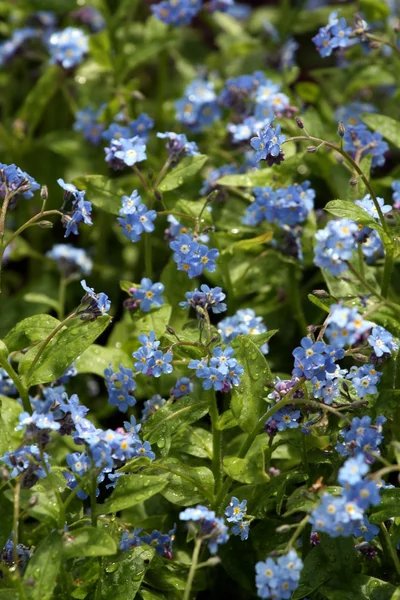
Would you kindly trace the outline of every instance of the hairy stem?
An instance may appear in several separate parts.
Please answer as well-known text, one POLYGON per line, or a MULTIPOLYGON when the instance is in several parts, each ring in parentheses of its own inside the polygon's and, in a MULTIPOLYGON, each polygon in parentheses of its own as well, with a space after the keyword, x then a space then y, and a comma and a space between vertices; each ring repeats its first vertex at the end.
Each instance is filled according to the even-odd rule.
POLYGON ((183 596, 183 600, 190 600, 191 591, 198 563, 201 546, 201 539, 196 539, 192 556, 192 560, 183 596))

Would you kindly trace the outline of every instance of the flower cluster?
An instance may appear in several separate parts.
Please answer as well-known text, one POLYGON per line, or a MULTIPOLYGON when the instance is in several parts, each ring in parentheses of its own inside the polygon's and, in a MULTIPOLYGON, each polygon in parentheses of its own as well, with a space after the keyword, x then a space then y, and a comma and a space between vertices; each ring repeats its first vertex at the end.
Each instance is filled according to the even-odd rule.
POLYGON ((167 139, 166 149, 167 149, 169 157, 176 163, 179 159, 185 156, 194 156, 200 154, 196 142, 189 142, 185 134, 178 134, 174 132, 169 132, 161 133, 157 133, 157 137, 163 139, 167 139))
POLYGON ((373 365, 365 364, 360 367, 352 366, 346 377, 346 379, 350 380, 353 387, 356 393, 357 397, 362 398, 369 394, 374 394, 378 393, 377 386, 383 373, 377 371, 373 365))
POLYGON ((162 398, 158 393, 151 398, 145 401, 141 416, 141 422, 145 422, 145 421, 165 404, 166 400, 162 398))
POLYGON ((189 86, 186 87, 183 98, 176 101, 176 117, 177 121, 187 126, 193 131, 198 131, 207 126, 211 125, 214 121, 220 117, 221 113, 217 100, 217 95, 215 91, 215 87, 212 82, 200 79, 196 79, 191 82, 189 86))
POLYGON ((93 317, 97 317, 106 314, 109 310, 111 306, 111 303, 107 295, 103 292, 97 293, 93 289, 86 285, 86 281, 82 279, 81 284, 86 293, 82 301, 82 305, 89 301, 89 305, 84 312, 90 313, 93 317))
POLYGON ((141 113, 135 120, 129 121, 126 120, 125 115, 119 114, 114 117, 114 120, 102 134, 102 138, 110 142, 114 140, 128 139, 136 137, 140 138, 145 142, 147 141, 149 132, 154 126, 154 120, 145 113, 141 113))
POLYGON ((114 170, 122 170, 127 166, 131 167, 138 163, 147 159, 146 150, 146 146, 142 138, 137 135, 129 138, 120 137, 112 139, 109 147, 104 147, 105 155, 105 160, 110 168, 114 170))
POLYGON ((341 456, 356 456, 360 454, 364 455, 367 461, 371 464, 375 460, 371 453, 379 453, 379 446, 383 441, 382 427, 386 420, 384 416, 378 416, 374 424, 372 424, 372 420, 368 415, 361 418, 356 417, 352 419, 351 425, 340 431, 340 438, 343 440, 338 442, 335 448, 341 456))
POLYGON ((218 518, 214 512, 201 505, 198 505, 194 508, 187 508, 179 514, 179 520, 186 521, 193 523, 197 523, 199 527, 198 536, 208 542, 208 548, 211 554, 216 554, 219 545, 226 543, 229 539, 228 528, 222 518, 218 518))
POLYGON ((222 292, 222 288, 218 287, 212 288, 203 283, 198 290, 197 288, 192 292, 187 292, 185 295, 187 300, 178 304, 183 308, 193 308, 199 318, 204 318, 205 312, 211 311, 216 314, 227 311, 227 306, 223 301, 227 296, 222 292))
POLYGON ((191 360, 188 366, 189 369, 195 369, 197 377, 202 380, 202 387, 206 390, 213 389, 217 391, 228 392, 234 386, 240 385, 240 377, 243 373, 244 369, 233 356, 234 350, 229 345, 224 351, 221 347, 214 348, 212 352, 212 356, 209 361, 205 358, 198 360, 191 360))
POLYGON ((122 412, 126 412, 128 409, 136 404, 136 400, 133 394, 136 388, 136 383, 133 377, 133 373, 131 369, 123 367, 123 365, 119 365, 119 370, 115 373, 110 365, 104 372, 106 380, 110 406, 116 406, 122 412))
POLYGON ((331 345, 336 348, 342 348, 347 345, 351 346, 361 339, 361 337, 365 332, 370 330, 372 325, 369 321, 363 319, 355 307, 346 307, 341 303, 331 305, 329 315, 327 319, 327 327, 325 333, 331 345))
POLYGON ((60 177, 57 182, 64 191, 64 202, 63 209, 64 215, 62 219, 66 230, 64 237, 68 237, 71 233, 78 235, 78 225, 82 222, 88 225, 93 225, 91 217, 92 206, 90 202, 85 200, 85 190, 81 191, 76 188, 73 184, 64 182, 60 177))
POLYGON ((175 399, 183 397, 193 392, 193 384, 188 377, 182 377, 177 380, 174 386, 170 391, 170 395, 175 399))
POLYGON ((354 158, 356 154, 362 158, 368 154, 372 154, 372 167, 381 166, 385 163, 385 154, 389 149, 389 145, 383 139, 381 132, 371 132, 364 123, 360 123, 360 124, 347 128, 344 137, 344 149, 347 150, 354 158))
POLYGON ((257 595, 261 598, 280 600, 287 600, 291 598, 293 592, 298 586, 301 571, 303 567, 303 563, 294 550, 290 550, 287 554, 279 557, 276 562, 273 558, 268 558, 264 561, 261 561, 256 564, 256 579, 257 595))
POLYGON ((272 123, 267 128, 258 132, 257 136, 252 138, 250 142, 255 151, 255 160, 258 162, 265 159, 270 167, 274 164, 279 165, 284 158, 284 154, 280 147, 286 139, 286 137, 280 133, 280 125, 275 126, 275 128, 272 123))
POLYGON ((160 342, 156 338, 154 331, 150 331, 149 336, 142 334, 138 338, 142 345, 133 355, 136 360, 134 365, 136 370, 148 376, 159 377, 163 374, 170 373, 172 372, 173 368, 171 364, 172 358, 172 353, 168 352, 164 353, 158 349, 160 342))
POLYGON ((368 542, 379 533, 379 528, 369 523, 365 511, 372 506, 380 503, 379 491, 380 487, 373 479, 362 478, 369 472, 369 466, 363 453, 359 453, 353 458, 349 458, 339 470, 338 481, 343 487, 342 493, 339 497, 325 492, 322 496, 320 505, 311 512, 310 522, 317 531, 328 533, 332 537, 348 537, 352 535, 356 537, 362 537, 368 542))
POLYGON ((77 248, 69 244, 55 244, 45 255, 56 263, 65 278, 77 273, 82 273, 88 276, 91 272, 93 267, 93 263, 84 249, 77 248))
MULTIPOLYGON (((223 343, 228 344, 239 335, 258 335, 267 332, 267 328, 264 324, 261 317, 256 315, 253 309, 248 308, 246 309, 240 309, 232 316, 227 317, 220 321, 218 325, 218 331, 221 336, 223 343)), ((268 355, 269 349, 268 343, 266 343, 260 347, 261 352, 268 355)))
POLYGON ((117 220, 122 230, 123 235, 133 242, 139 241, 143 232, 147 232, 148 233, 154 231, 154 222, 157 215, 154 210, 148 210, 146 205, 143 203, 141 198, 136 190, 134 190, 129 197, 124 195, 122 198, 122 207, 120 210, 120 216, 117 220))
POLYGON ((22 447, 17 450, 5 453, 0 459, 10 470, 9 478, 13 479, 21 475, 21 483, 22 487, 29 488, 33 486, 38 480, 46 477, 46 471, 50 471, 50 466, 48 462, 49 457, 46 452, 42 455, 46 465, 46 470, 42 465, 42 457, 38 445, 28 445, 22 447))
MULTIPOLYGON (((284 431, 288 429, 293 429, 299 426, 298 420, 300 419, 301 415, 299 410, 295 409, 295 405, 287 405, 279 410, 275 411, 273 415, 265 422, 264 428, 267 434, 272 438, 279 431, 284 431)), ((273 391, 268 395, 268 399, 278 402, 289 393, 292 388, 299 382, 299 378, 295 377, 290 380, 281 380, 277 378, 273 391)), ((305 394, 299 389, 293 393, 293 398, 302 398, 305 394)))
POLYGON ((351 259, 356 246, 355 241, 355 237, 359 230, 358 226, 354 221, 344 218, 330 221, 325 228, 321 229, 314 235, 317 242, 314 251, 314 262, 317 266, 327 269, 331 274, 336 276, 346 271, 348 268, 346 263, 351 259))
POLYGON ((14 164, 9 165, 0 163, 0 197, 5 199, 6 195, 15 198, 21 196, 26 199, 31 199, 36 191, 40 189, 40 186, 35 179, 14 164))
POLYGON ((51 57, 51 62, 59 64, 66 69, 70 69, 80 64, 89 50, 88 37, 80 28, 68 27, 60 32, 55 32, 49 37, 48 44, 49 50, 51 57))
POLYGON ((87 107, 76 112, 75 117, 75 121, 73 127, 74 130, 82 133, 83 137, 93 145, 98 145, 101 141, 104 130, 104 125, 100 120, 105 106, 102 106, 96 110, 89 106, 87 107))
POLYGON ((328 23, 326 26, 319 29, 319 33, 314 37, 312 39, 318 51, 323 58, 330 56, 333 50, 339 48, 348 48, 352 43, 351 36, 353 32, 352 28, 348 27, 346 19, 342 18, 338 19, 338 11, 335 11, 330 14, 328 23))
POLYGON ((310 181, 306 181, 301 184, 295 184, 273 190, 271 187, 257 187, 253 189, 255 200, 247 209, 242 221, 245 225, 257 225, 264 221, 275 223, 280 227, 289 226, 294 226, 305 221, 307 217, 314 207, 315 192, 310 186, 310 181))
POLYGON ((132 532, 123 532, 120 542, 120 550, 127 551, 133 547, 137 547, 143 544, 146 544, 154 548, 159 555, 165 558, 172 559, 173 545, 175 538, 176 527, 175 527, 167 533, 169 534, 164 534, 157 530, 153 530, 152 533, 140 536, 138 535, 144 530, 141 528, 135 528, 132 532))
POLYGON ((182 234, 176 237, 170 244, 170 248, 174 251, 173 258, 177 265, 178 270, 186 272, 190 279, 200 276, 204 270, 214 272, 216 268, 216 260, 219 255, 219 251, 214 248, 210 249, 203 244, 199 244, 192 235, 182 234))
POLYGON ((229 504, 226 508, 224 512, 228 522, 232 524, 231 529, 231 533, 236 536, 240 536, 241 540, 247 540, 249 533, 249 522, 244 520, 246 518, 247 508, 247 501, 243 499, 240 503, 237 497, 232 496, 229 504))
POLYGON ((393 336, 382 326, 375 326, 372 330, 371 334, 368 338, 368 344, 372 347, 375 357, 380 358, 386 357, 394 352, 398 350, 398 344, 394 340, 393 336))

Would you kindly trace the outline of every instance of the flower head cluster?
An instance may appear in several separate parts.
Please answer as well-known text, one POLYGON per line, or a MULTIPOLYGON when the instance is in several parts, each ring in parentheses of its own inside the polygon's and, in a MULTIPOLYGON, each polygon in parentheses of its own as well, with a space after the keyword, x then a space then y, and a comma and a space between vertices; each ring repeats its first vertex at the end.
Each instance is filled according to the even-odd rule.
MULTIPOLYGON (((4 564, 10 567, 14 566, 14 559, 15 555, 14 550, 14 542, 11 536, 7 541, 4 547, 0 553, 0 563, 4 564)), ((28 547, 23 544, 17 544, 16 552, 18 559, 18 566, 21 573, 22 573, 28 561, 33 554, 28 547)))
POLYGON ((258 597, 262 598, 280 600, 287 600, 291 598, 293 592, 298 586, 301 571, 303 567, 303 563, 294 550, 290 550, 287 554, 279 557, 276 562, 273 558, 268 558, 264 561, 261 561, 256 564, 256 584, 258 597))
POLYGON ((187 273, 190 279, 201 275, 204 269, 213 273, 216 268, 216 260, 219 255, 219 251, 214 248, 210 249, 206 246, 195 241, 193 236, 186 234, 181 234, 174 239, 170 244, 170 248, 174 251, 173 257, 179 270, 187 273))
MULTIPOLYGON (((262 317, 256 316, 254 309, 246 308, 248 309, 240 309, 232 316, 227 317, 219 322, 218 327, 218 331, 221 336, 223 343, 228 344, 239 335, 256 335, 267 332, 267 328, 262 321, 262 317)), ((261 346, 260 350, 266 355, 269 351, 269 345, 266 343, 261 346)))
POLYGON ((101 140, 104 129, 104 126, 100 119, 103 112, 104 106, 102 106, 96 110, 89 106, 77 111, 75 115, 75 120, 73 128, 76 131, 82 132, 84 138, 92 144, 97 146, 101 140))
POLYGON ((127 166, 131 167, 138 163, 147 159, 145 141, 137 135, 129 138, 123 137, 111 140, 110 146, 104 148, 105 154, 105 159, 110 168, 114 170, 122 170, 127 166))
POLYGON ((172 365, 170 364, 172 360, 172 353, 168 352, 164 353, 158 349, 160 342, 156 338, 154 331, 150 331, 149 336, 142 334, 138 338, 142 345, 133 355, 136 360, 134 365, 136 370, 148 376, 160 377, 163 374, 171 373, 173 369, 172 365))
POLYGON ((217 101, 217 97, 213 83, 202 79, 195 79, 186 87, 183 98, 178 100, 175 105, 176 109, 176 117, 177 121, 187 126, 193 131, 198 131, 207 126, 211 125, 214 121, 220 117, 221 112, 217 101))
POLYGON ((339 470, 338 482, 344 487, 340 496, 336 496, 326 493, 322 496, 320 505, 312 511, 310 521, 317 531, 328 533, 332 537, 348 537, 352 535, 356 537, 363 537, 368 542, 379 532, 379 528, 369 523, 364 511, 380 502, 379 492, 380 486, 373 480, 362 478, 369 472, 369 466, 363 453, 359 453, 353 458, 349 458, 339 470))
POLYGON ((206 390, 213 389, 217 391, 228 392, 234 386, 240 385, 240 376, 245 372, 243 368, 233 356, 234 350, 229 345, 224 351, 221 347, 214 348, 212 352, 213 355, 208 362, 206 358, 199 360, 191 360, 188 366, 189 369, 195 369, 197 378, 202 379, 202 387, 206 390))
POLYGON ((135 189, 130 196, 122 196, 122 207, 120 210, 120 216, 117 220, 122 229, 123 235, 132 241, 135 242, 139 241, 143 232, 147 232, 148 233, 154 231, 154 222, 157 215, 154 210, 148 210, 146 205, 143 202, 135 189))
POLYGON ((343 358, 344 354, 343 349, 328 346, 325 342, 321 341, 314 342, 310 337, 304 337, 301 341, 301 345, 295 349, 292 353, 295 359, 294 363, 293 376, 298 377, 304 377, 311 381, 315 378, 320 381, 324 381, 336 373, 337 367, 335 360, 343 358))
POLYGON ((167 533, 169 534, 164 534, 157 530, 154 530, 151 534, 139 535, 143 530, 142 528, 135 528, 132 532, 123 532, 120 542, 120 549, 125 551, 143 544, 146 544, 153 547, 161 557, 172 559, 173 545, 175 538, 176 527, 175 527, 167 533))
POLYGON ((86 293, 82 301, 83 303, 89 300, 89 306, 85 310, 85 312, 88 312, 95 318, 102 315, 107 314, 111 306, 111 303, 107 295, 103 292, 97 293, 93 289, 86 285, 86 281, 82 279, 81 284, 86 293))
POLYGON ((9 376, 5 369, 0 368, 0 395, 11 397, 17 394, 17 390, 12 380, 9 376))
POLYGON ((144 405, 141 416, 141 422, 144 422, 165 404, 166 400, 159 395, 160 394, 156 394, 148 400, 145 401, 143 407, 144 405))
MULTIPOLYGON (((21 482, 22 486, 28 488, 32 487, 38 480, 46 477, 46 471, 42 464, 42 457, 38 445, 26 445, 28 446, 23 446, 17 450, 8 452, 1 457, 0 456, 0 461, 6 465, 10 470, 9 478, 13 479, 21 475, 22 475, 21 482)), ((47 470, 50 470, 50 466, 48 462, 48 455, 44 452, 44 458, 47 470)))
POLYGON ((222 518, 218 518, 214 512, 201 505, 197 505, 196 508, 187 508, 179 514, 179 519, 183 521, 188 521, 194 523, 198 523, 200 529, 198 534, 200 538, 204 538, 207 541, 209 550, 211 554, 215 554, 218 550, 218 546, 227 542, 229 538, 228 529, 222 518))
POLYGON ((154 16, 162 22, 176 26, 188 25, 202 8, 202 0, 164 0, 156 4, 151 4, 151 10, 154 16))
POLYGON ((369 394, 374 394, 378 393, 377 386, 383 373, 377 371, 373 365, 365 364, 360 367, 352 366, 346 378, 350 380, 356 393, 359 398, 363 398, 369 394))
POLYGON ((229 504, 226 508, 224 513, 227 518, 227 521, 232 524, 231 529, 231 533, 236 536, 240 535, 241 540, 247 540, 249 533, 249 525, 248 521, 245 521, 247 510, 247 501, 245 500, 239 503, 239 499, 233 496, 231 499, 229 504))
POLYGON ((331 345, 337 348, 342 348, 347 345, 352 345, 358 341, 365 332, 370 330, 372 325, 369 321, 363 319, 355 307, 349 308, 340 303, 331 305, 329 315, 327 319, 327 327, 325 333, 331 345))
POLYGON ((398 344, 394 340, 393 336, 382 326, 374 326, 368 340, 369 345, 371 346, 376 357, 380 358, 386 356, 384 355, 389 355, 398 350, 398 344))
POLYGON ((381 166, 385 163, 385 153, 388 152, 389 148, 388 144, 383 139, 381 132, 371 132, 365 124, 361 123, 352 127, 348 127, 345 132, 344 139, 345 143, 343 148, 350 153, 353 157, 357 154, 362 158, 368 154, 372 154, 372 167, 381 166))
POLYGON ((242 221, 245 225, 257 225, 264 221, 275 223, 280 227, 287 226, 293 226, 305 221, 307 217, 314 207, 315 192, 310 186, 310 182, 306 181, 301 184, 295 184, 274 190, 270 187, 257 187, 253 189, 255 200, 247 209, 242 221))
POLYGON ((319 33, 314 37, 312 39, 318 51, 323 58, 330 56, 333 50, 339 48, 348 48, 352 43, 350 37, 353 31, 351 27, 348 27, 346 19, 342 18, 338 19, 338 12, 336 10, 330 14, 328 23, 326 26, 319 29, 319 33))
POLYGON ((159 282, 154 283, 148 278, 143 278, 140 283, 140 287, 131 289, 132 295, 135 301, 135 305, 140 307, 143 312, 149 312, 154 307, 158 308, 164 304, 164 300, 161 295, 164 291, 164 285, 159 282))
POLYGON ((128 409, 136 404, 136 400, 133 394, 136 388, 136 383, 133 377, 133 373, 131 369, 123 367, 123 365, 119 365, 119 370, 115 373, 110 365, 104 372, 106 380, 109 398, 109 403, 111 406, 115 406, 122 412, 126 412, 128 409))
POLYGON ((70 233, 78 235, 78 225, 82 222, 88 225, 93 225, 91 217, 92 206, 90 202, 85 200, 85 190, 81 191, 76 188, 73 184, 64 182, 60 177, 57 182, 64 191, 64 204, 66 210, 63 209, 64 215, 63 220, 66 230, 64 237, 68 237, 70 233))
POLYGON ((211 311, 216 314, 218 314, 227 310, 227 305, 222 301, 227 297, 222 291, 221 287, 210 288, 205 283, 199 287, 201 288, 190 292, 186 292, 186 301, 178 303, 183 308, 188 308, 192 307, 196 312, 199 318, 204 318, 205 312, 211 311))
POLYGON ((21 196, 27 199, 31 199, 36 191, 40 189, 40 186, 35 179, 14 164, 9 165, 0 163, 0 197, 4 199, 6 195, 12 194, 13 199, 21 196))
POLYGON ((169 132, 161 133, 157 133, 157 137, 163 139, 167 139, 166 148, 170 157, 175 162, 181 158, 185 156, 194 156, 200 154, 196 142, 189 142, 185 134, 178 134, 174 132, 169 132))
POLYGON ((29 41, 40 36, 40 30, 30 27, 24 27, 22 28, 16 29, 12 32, 12 36, 8 39, 0 43, 0 67, 11 61, 17 54, 20 54, 29 41))
POLYGON ((280 124, 275 127, 271 123, 268 128, 258 132, 257 136, 252 138, 250 142, 255 151, 255 157, 256 161, 266 160, 269 166, 280 163, 284 158, 284 154, 280 147, 286 139, 286 137, 280 133, 280 124))
MULTIPOLYGON (((271 437, 275 436, 278 431, 284 431, 288 429, 293 429, 299 426, 298 420, 302 417, 300 411, 296 409, 294 405, 287 405, 274 413, 265 423, 264 428, 267 434, 271 437)), ((298 383, 299 379, 296 377, 290 380, 281 380, 278 377, 273 390, 267 397, 277 403, 298 383)), ((293 393, 293 398, 302 398, 304 395, 303 391, 300 389, 293 393)))
POLYGON ((368 415, 361 418, 357 417, 352 419, 351 426, 340 431, 340 436, 342 441, 338 442, 335 448, 341 456, 356 456, 360 454, 364 456, 367 462, 371 463, 375 461, 371 453, 379 453, 379 446, 382 442, 383 438, 382 431, 382 425, 386 422, 386 418, 382 416, 377 417, 375 424, 372 424, 372 420, 368 415))
POLYGON ((56 262, 58 267, 65 277, 70 276, 76 273, 82 273, 88 276, 91 272, 93 267, 93 263, 84 249, 77 248, 69 244, 55 244, 46 254, 46 256, 56 262))
POLYGON ((113 140, 129 139, 137 136, 144 141, 147 141, 149 132, 154 126, 154 120, 145 113, 141 113, 137 119, 136 119, 127 123, 124 115, 117 115, 114 117, 115 121, 111 123, 107 129, 102 134, 102 138, 110 142, 113 140))
POLYGON ((325 228, 318 231, 315 235, 317 242, 314 251, 314 264, 329 271, 333 275, 339 275, 348 269, 346 262, 351 259, 356 246, 355 237, 359 231, 358 225, 353 221, 345 218, 343 219, 329 221, 325 228))
POLYGON ((88 37, 80 28, 68 27, 61 31, 53 33, 49 38, 48 43, 49 51, 51 55, 51 62, 59 64, 66 69, 70 69, 80 64, 89 50, 88 37))

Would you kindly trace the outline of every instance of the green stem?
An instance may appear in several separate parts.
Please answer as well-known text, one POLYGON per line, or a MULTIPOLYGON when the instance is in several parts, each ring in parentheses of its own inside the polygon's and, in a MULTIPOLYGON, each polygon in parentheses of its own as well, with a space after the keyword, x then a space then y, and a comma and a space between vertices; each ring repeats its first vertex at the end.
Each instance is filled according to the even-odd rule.
POLYGON ((4 355, 0 353, 0 363, 1 367, 5 370, 12 380, 21 398, 24 410, 30 414, 31 414, 32 410, 29 399, 28 389, 24 386, 21 380, 10 364, 7 359, 4 355))
POLYGON ((66 292, 67 280, 62 276, 59 283, 59 301, 58 318, 61 322, 64 318, 65 302, 66 292))
POLYGON ((400 563, 396 547, 393 545, 391 537, 388 531, 384 522, 380 523, 381 533, 387 547, 387 549, 393 562, 397 575, 400 576, 400 563))
POLYGON ((152 279, 152 244, 151 246, 152 239, 150 235, 145 233, 144 236, 144 255, 145 271, 146 277, 152 279))
POLYGON ((372 41, 375 41, 381 43, 382 45, 386 45, 390 47, 400 53, 400 48, 396 45, 387 40, 380 38, 377 36, 367 33, 366 32, 365 37, 366 37, 372 41))
POLYGON ((183 600, 190 600, 191 591, 198 563, 201 546, 201 539, 196 539, 194 548, 192 556, 192 560, 183 596, 183 600))
POLYGON ((381 290, 381 296, 386 299, 388 296, 390 285, 392 272, 394 261, 394 250, 392 245, 385 245, 385 255, 384 270, 382 279, 381 290))
POLYGON ((373 286, 369 284, 366 280, 354 267, 349 261, 348 263, 348 267, 350 271, 351 271, 370 293, 382 301, 382 303, 389 307, 400 316, 400 308, 396 305, 389 301, 376 291, 373 286))
POLYGON ((63 216, 63 213, 58 210, 48 210, 50 211, 41 212, 36 215, 30 219, 10 236, 3 247, 5 248, 17 237, 26 229, 37 223, 35 222, 44 217, 55 215, 63 216))
POLYGON ((94 470, 91 477, 90 494, 91 516, 91 523, 93 527, 97 527, 97 499, 96 495, 97 485, 97 474, 95 470, 94 470))
POLYGON ((13 561, 17 570, 18 570, 18 549, 19 527, 19 514, 20 492, 20 487, 21 485, 18 479, 14 488, 14 492, 13 523, 13 561))
POLYGON ((212 430, 212 435, 213 457, 212 463, 215 485, 215 497, 217 497, 221 487, 222 471, 222 458, 221 431, 218 427, 218 421, 219 417, 217 404, 217 400, 215 392, 211 392, 210 395, 210 402, 209 413, 211 418, 212 430))
POLYGON ((289 265, 288 276, 289 281, 288 281, 290 301, 297 320, 303 334, 307 335, 307 330, 308 326, 307 321, 304 314, 301 302, 301 297, 299 292, 299 288, 296 275, 297 275, 297 271, 295 265, 289 265))
POLYGON ((33 372, 36 365, 40 357, 47 346, 50 342, 55 336, 65 325, 68 321, 77 316, 77 312, 74 312, 61 322, 49 335, 43 342, 40 346, 33 360, 28 372, 26 376, 26 381, 28 381, 33 372))
POLYGON ((310 481, 310 468, 308 460, 308 455, 306 441, 306 434, 302 433, 302 443, 301 447, 302 457, 303 466, 306 472, 308 477, 308 481, 310 481))
POLYGON ((357 247, 358 253, 358 258, 359 270, 362 277, 365 278, 364 258, 362 251, 362 247, 361 244, 358 244, 358 249, 357 247))

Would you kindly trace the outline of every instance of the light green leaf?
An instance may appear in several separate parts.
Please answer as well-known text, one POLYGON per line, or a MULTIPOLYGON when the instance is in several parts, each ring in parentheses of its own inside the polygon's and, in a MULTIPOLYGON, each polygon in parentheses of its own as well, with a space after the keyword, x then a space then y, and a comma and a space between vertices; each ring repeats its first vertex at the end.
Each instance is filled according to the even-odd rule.
POLYGON ((37 304, 42 304, 47 305, 56 311, 59 311, 60 306, 59 302, 53 298, 52 298, 45 294, 39 293, 28 293, 24 295, 24 300, 27 302, 37 304))
POLYGON ((152 443, 171 437, 182 425, 189 425, 204 416, 209 411, 209 399, 196 399, 191 395, 180 398, 175 402, 166 404, 153 414, 145 423, 143 427, 144 438, 152 443))
POLYGON ((245 250, 252 249, 257 246, 270 242, 273 237, 273 231, 268 231, 256 237, 248 239, 241 240, 233 244, 228 250, 233 249, 231 250, 238 249, 245 250))
POLYGON ((154 331, 157 337, 159 337, 166 332, 166 325, 168 325, 172 309, 170 305, 164 304, 159 308, 151 310, 150 312, 144 315, 140 312, 137 312, 132 318, 137 335, 146 334, 148 335, 150 331, 154 331))
POLYGON ((210 469, 201 466, 195 467, 191 467, 178 461, 177 459, 171 458, 155 462, 150 466, 155 469, 159 469, 161 473, 169 474, 166 487, 160 492, 168 501, 181 506, 186 506, 207 501, 211 502, 213 498, 214 478, 210 469))
POLYGON ((266 409, 266 405, 262 398, 267 394, 264 391, 264 385, 271 380, 272 376, 267 362, 265 358, 253 341, 246 336, 239 336, 233 341, 232 345, 235 349, 235 357, 245 370, 241 378, 240 385, 232 388, 231 403, 231 409, 240 427, 247 432, 251 432, 257 424, 258 420, 266 409))
POLYGON ((0 456, 9 451, 15 450, 20 443, 23 437, 23 431, 15 431, 15 427, 19 423, 18 416, 23 411, 16 399, 4 396, 0 396, 0 429, 1 433, 0 440, 0 456))
MULTIPOLYGON (((210 212, 204 206, 208 203, 204 200, 190 201, 189 200, 179 199, 175 205, 174 208, 177 212, 181 212, 189 216, 197 218, 201 213, 201 223, 202 227, 212 224, 212 216, 210 212)), ((177 220, 182 219, 185 225, 191 224, 180 216, 177 220)), ((194 222, 192 220, 192 227, 194 222)))
POLYGON ((345 578, 339 575, 326 582, 319 590, 326 600, 343 600, 344 596, 348 600, 386 600, 390 599, 395 591, 394 586, 389 583, 379 579, 360 574, 351 574, 351 577, 345 578))
POLYGON ((68 559, 75 558, 112 555, 116 554, 118 548, 115 540, 108 532, 103 529, 90 526, 86 526, 78 529, 73 529, 66 533, 63 538, 63 549, 64 557, 68 559))
POLYGON ((86 190, 86 196, 89 201, 97 207, 111 214, 118 215, 122 205, 122 196, 126 194, 119 186, 117 182, 105 176, 99 175, 88 175, 79 177, 73 180, 73 184, 80 190, 86 190))
POLYGON ((133 358, 120 348, 110 348, 101 346, 96 344, 92 344, 75 361, 75 366, 79 373, 92 373, 102 377, 104 377, 104 370, 109 367, 110 363, 113 370, 117 370, 120 364, 127 368, 133 366, 133 358))
POLYGON ((174 450, 198 457, 212 459, 212 436, 210 432, 204 428, 187 426, 178 432, 173 441, 173 446, 174 450))
POLYGON ((195 156, 187 157, 183 158, 175 168, 171 172, 167 174, 158 187, 159 190, 163 192, 174 190, 182 185, 202 168, 208 159, 208 157, 204 155, 197 155, 195 156))
POLYGON ((35 357, 40 349, 37 347, 32 348, 22 359, 19 366, 19 372, 24 378, 26 385, 31 386, 41 383, 48 383, 57 379, 63 374, 67 367, 71 365, 97 338, 106 328, 112 319, 107 315, 103 315, 92 322, 75 319, 67 323, 53 338, 40 355, 31 373, 30 368, 35 357))
POLYGON ((104 561, 105 571, 102 580, 101 595, 101 599, 106 600, 133 600, 136 596, 141 586, 147 571, 155 554, 155 549, 150 547, 141 546, 124 553, 116 559, 110 559, 109 563, 104 561))
POLYGON ((39 314, 22 320, 8 333, 4 340, 10 352, 14 352, 28 347, 33 343, 44 339, 59 325, 60 321, 49 315, 45 314, 39 314))
POLYGON ((270 478, 265 471, 264 457, 262 452, 251 454, 248 458, 230 457, 225 457, 223 461, 223 465, 225 473, 234 480, 247 484, 258 484, 267 483, 270 479, 270 478))
POLYGON ((164 476, 152 476, 140 474, 128 474, 120 477, 116 487, 104 504, 97 506, 97 514, 107 514, 112 513, 129 508, 134 505, 144 501, 163 490, 168 483, 168 479, 164 476))
POLYGON ((53 592, 56 586, 62 558, 62 540, 60 534, 55 531, 48 536, 42 539, 28 563, 24 576, 24 587, 26 596, 28 600, 53 600, 53 592))
POLYGON ((379 524, 379 523, 396 517, 400 517, 400 488, 391 488, 381 490, 381 500, 378 506, 373 507, 369 516, 369 521, 374 524, 379 524))
POLYGON ((97 33, 91 35, 89 39, 89 53, 92 59, 100 66, 106 71, 112 70, 111 49, 111 45, 108 30, 104 29, 97 33))
POLYGON ((374 131, 377 131, 392 144, 396 147, 400 149, 400 122, 393 119, 385 115, 379 115, 371 113, 367 113, 360 116, 367 125, 370 128, 374 131))

